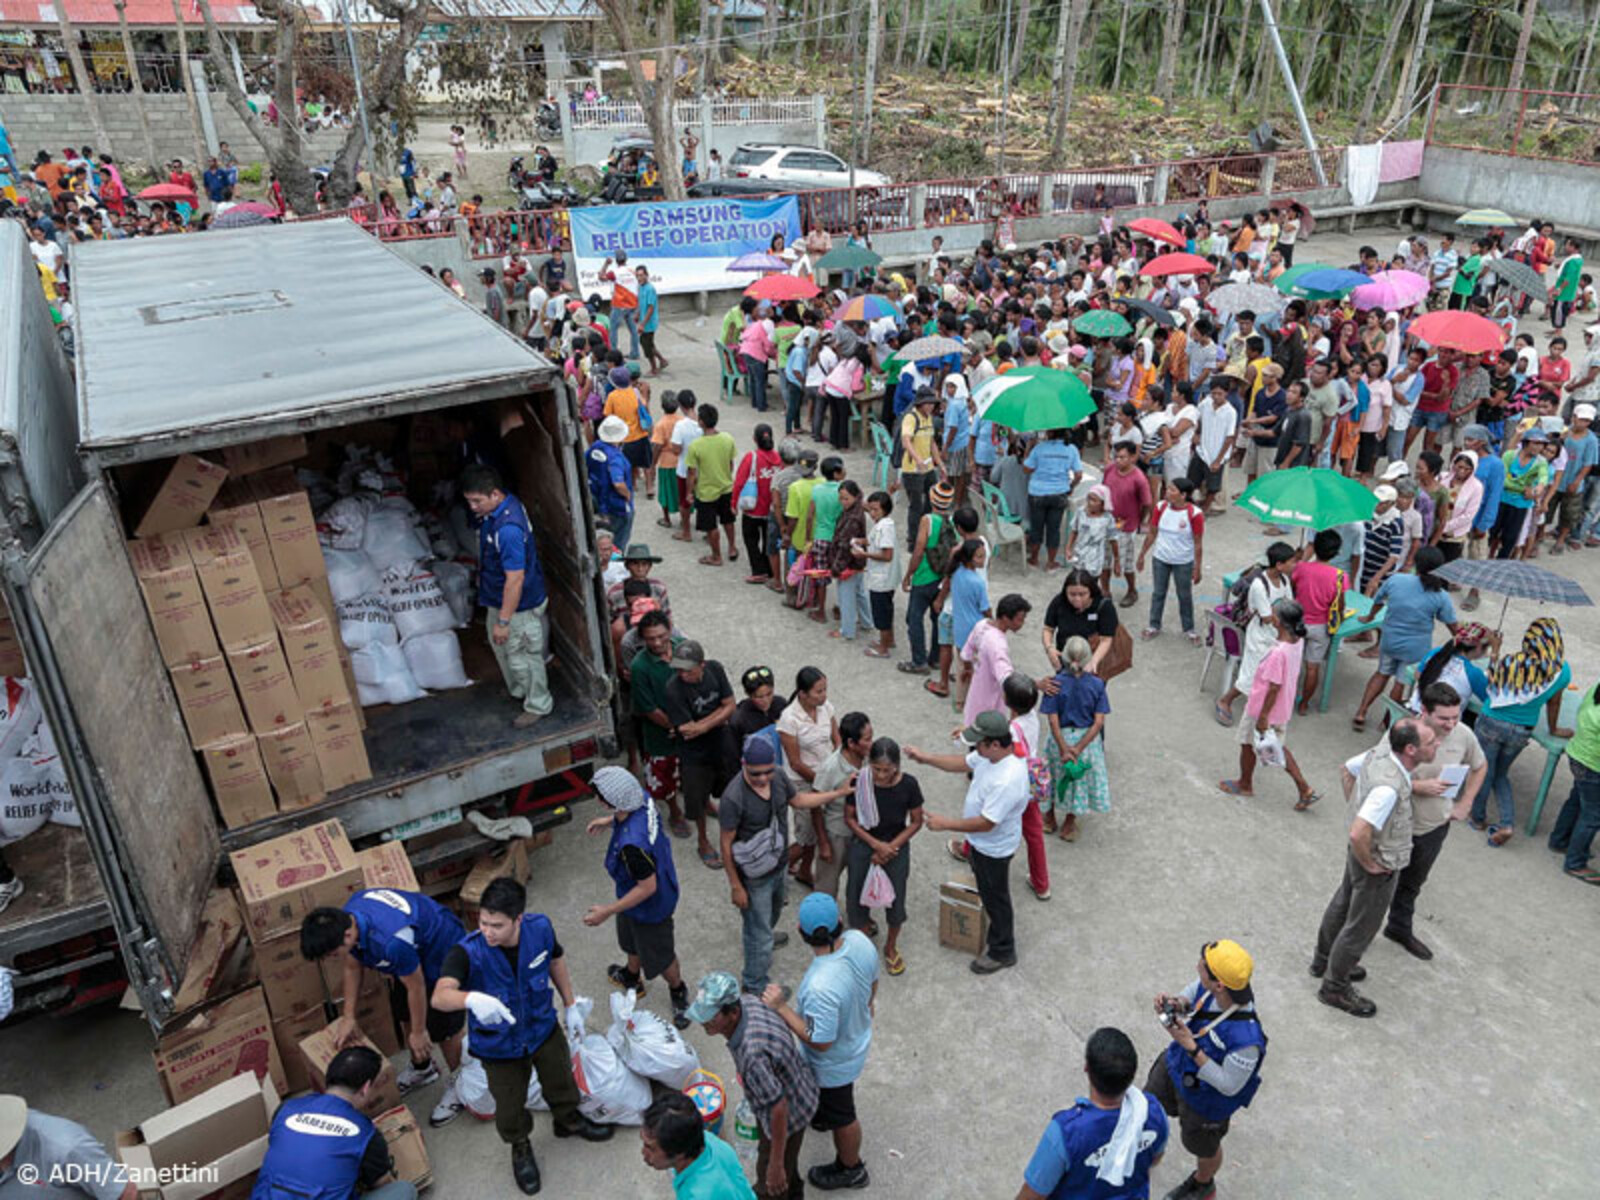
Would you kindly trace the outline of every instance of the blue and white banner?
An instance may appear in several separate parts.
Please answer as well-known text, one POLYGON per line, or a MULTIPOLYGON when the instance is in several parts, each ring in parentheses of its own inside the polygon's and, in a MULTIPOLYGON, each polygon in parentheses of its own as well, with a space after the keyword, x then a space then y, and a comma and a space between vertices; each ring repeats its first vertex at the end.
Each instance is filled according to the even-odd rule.
POLYGON ((598 293, 609 299, 610 285, 602 285, 599 276, 613 264, 618 250, 626 251, 629 268, 645 265, 660 294, 747 287, 760 276, 747 272, 727 273, 726 265, 745 253, 767 251, 774 234, 783 234, 787 245, 801 238, 797 198, 790 196, 776 199, 714 199, 576 208, 569 210, 580 297, 598 293))

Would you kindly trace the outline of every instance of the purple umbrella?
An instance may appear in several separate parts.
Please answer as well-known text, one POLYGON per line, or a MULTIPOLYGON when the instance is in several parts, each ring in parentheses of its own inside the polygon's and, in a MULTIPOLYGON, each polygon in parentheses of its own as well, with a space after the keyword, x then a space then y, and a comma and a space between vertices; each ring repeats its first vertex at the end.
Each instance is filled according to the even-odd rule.
POLYGON ((751 252, 740 256, 727 265, 724 269, 731 272, 773 273, 787 271, 789 266, 784 260, 766 252, 751 252))

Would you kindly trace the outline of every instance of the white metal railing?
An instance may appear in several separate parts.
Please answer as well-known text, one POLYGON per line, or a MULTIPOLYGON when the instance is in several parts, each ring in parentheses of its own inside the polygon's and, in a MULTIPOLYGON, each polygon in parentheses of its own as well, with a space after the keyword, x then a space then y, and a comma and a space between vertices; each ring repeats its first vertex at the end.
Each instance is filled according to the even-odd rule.
MULTIPOLYGON (((711 123, 718 126, 732 126, 762 123, 800 123, 814 120, 817 109, 813 96, 763 99, 720 99, 708 101, 711 123)), ((579 101, 569 112, 573 129, 595 129, 644 126, 645 118, 641 104, 629 101, 579 101)), ((700 101, 686 100, 675 102, 674 121, 681 128, 693 128, 702 122, 702 107, 700 101)))

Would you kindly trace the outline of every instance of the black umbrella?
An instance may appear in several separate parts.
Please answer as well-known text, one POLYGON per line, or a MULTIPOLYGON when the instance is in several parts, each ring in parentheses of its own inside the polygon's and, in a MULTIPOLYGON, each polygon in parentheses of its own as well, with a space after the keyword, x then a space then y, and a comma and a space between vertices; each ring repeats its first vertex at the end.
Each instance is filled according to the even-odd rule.
POLYGON ((210 225, 210 229, 222 229, 241 228, 271 224, 273 220, 260 213, 246 208, 232 208, 215 217, 210 225))
POLYGON ((1119 300, 1131 313, 1136 313, 1152 320, 1157 324, 1163 327, 1174 327, 1177 323, 1169 311, 1147 300, 1130 298, 1119 300))

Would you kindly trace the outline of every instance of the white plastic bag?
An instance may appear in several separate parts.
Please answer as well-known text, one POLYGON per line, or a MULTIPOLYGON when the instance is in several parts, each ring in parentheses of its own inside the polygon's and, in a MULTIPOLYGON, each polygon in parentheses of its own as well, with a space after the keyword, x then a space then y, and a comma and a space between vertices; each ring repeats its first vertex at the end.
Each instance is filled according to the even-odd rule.
MULTIPOLYGON (((486 1072, 481 1061, 468 1055, 464 1059, 456 1080, 457 1094, 470 1112, 481 1120, 492 1120, 496 1110, 495 1100, 489 1090, 486 1072)), ((537 1074, 531 1075, 525 1106, 532 1111, 548 1111, 548 1104, 544 1101, 537 1074)))
POLYGON ((322 547, 331 591, 337 605, 381 589, 382 584, 381 575, 369 557, 360 550, 348 551, 322 547))
POLYGON ((1259 763, 1267 767, 1282 768, 1286 766, 1285 748, 1282 741, 1276 731, 1270 728, 1266 731, 1254 733, 1254 748, 1259 763))
POLYGON ((441 560, 433 563, 432 570, 439 582, 449 606, 457 628, 463 628, 471 624, 475 598, 472 587, 470 569, 463 563, 441 560))
POLYGON ((607 1042, 617 1053, 627 1067, 638 1074, 675 1090, 683 1090, 690 1076, 700 1067, 698 1054, 669 1023, 653 1012, 637 1007, 637 993, 631 989, 624 993, 612 993, 610 999, 613 1022, 606 1035, 607 1042))
POLYGON ((892 907, 896 898, 896 894, 892 881, 882 867, 876 864, 869 865, 863 884, 860 899, 860 906, 865 909, 882 908, 886 909, 892 907))
POLYGON ((412 515, 385 500, 378 503, 368 514, 363 539, 362 548, 379 572, 387 572, 398 564, 427 559, 430 553, 427 543, 419 536, 412 515))
POLYGON ((579 1106, 579 1112, 600 1124, 640 1125, 645 1111, 653 1100, 649 1081, 631 1070, 612 1048, 605 1037, 592 1033, 584 1036, 572 1053, 573 1074, 583 1096, 579 1106))
POLYGON ((361 551, 368 515, 372 505, 372 498, 365 495, 354 495, 337 500, 326 509, 318 522, 329 530, 329 543, 332 548, 345 551, 361 551))
POLYGON ((353 651, 372 644, 398 645, 399 634, 390 614, 387 601, 381 592, 372 592, 351 600, 338 603, 337 612, 341 639, 346 647, 353 651))
POLYGON ((385 575, 384 594, 402 642, 425 634, 449 631, 455 627, 455 620, 438 578, 431 572, 419 566, 406 564, 385 575))
POLYGON ((53 751, 49 754, 36 756, 28 760, 32 763, 38 785, 50 798, 51 803, 48 819, 50 823, 75 828, 82 828, 82 820, 63 763, 53 751))
POLYGON ((400 704, 423 698, 426 694, 419 684, 399 646, 373 642, 351 653, 352 669, 357 681, 360 701, 364 707, 380 704, 400 704))
POLYGON ((471 686, 472 680, 465 674, 457 634, 451 630, 409 638, 403 643, 401 649, 419 685, 430 691, 449 690, 471 686))
POLYGON ((28 740, 33 736, 41 720, 41 710, 32 684, 27 678, 6 676, 0 686, 0 760, 13 758, 21 753, 28 740))
POLYGON ((0 770, 0 845, 12 843, 38 830, 48 821, 58 797, 52 790, 51 772, 30 758, 16 757, 5 761, 0 770))

